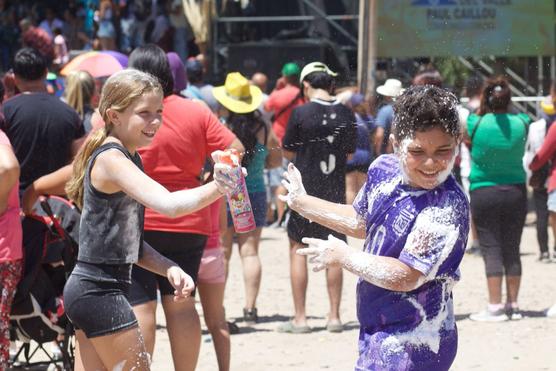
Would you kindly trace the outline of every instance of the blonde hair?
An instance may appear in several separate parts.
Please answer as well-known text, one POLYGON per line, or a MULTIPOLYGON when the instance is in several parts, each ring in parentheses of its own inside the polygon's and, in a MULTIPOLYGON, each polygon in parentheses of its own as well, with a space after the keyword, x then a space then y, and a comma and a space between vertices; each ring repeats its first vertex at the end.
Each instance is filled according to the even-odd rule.
POLYGON ((87 169, 87 165, 90 157, 96 148, 102 144, 109 134, 113 126, 108 116, 107 111, 111 109, 119 112, 123 112, 144 94, 152 92, 159 92, 162 96, 162 88, 158 80, 149 74, 133 69, 127 69, 118 72, 111 76, 106 82, 102 90, 99 106, 99 111, 106 125, 91 135, 80 150, 75 159, 73 165, 73 172, 72 177, 66 186, 66 192, 69 198, 75 202, 81 209, 83 205, 84 183, 85 173, 87 169))
POLYGON ((90 103, 95 91, 95 82, 92 76, 87 71, 72 71, 67 77, 65 91, 64 95, 67 103, 78 112, 79 116, 83 118, 85 105, 90 103))

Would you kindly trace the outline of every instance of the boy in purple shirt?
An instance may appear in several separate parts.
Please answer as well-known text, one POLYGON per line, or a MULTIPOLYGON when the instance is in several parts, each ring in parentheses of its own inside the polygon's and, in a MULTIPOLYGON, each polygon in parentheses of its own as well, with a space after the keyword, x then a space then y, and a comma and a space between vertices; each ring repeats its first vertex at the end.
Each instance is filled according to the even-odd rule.
POLYGON ((288 169, 285 184, 289 191, 285 199, 293 210, 313 221, 350 236, 365 239, 364 251, 360 251, 331 236, 326 240, 304 238, 303 242, 310 246, 299 250, 297 254, 309 256, 315 271, 338 265, 360 277, 357 287, 357 311, 360 324, 359 353, 356 370, 449 370, 457 351, 457 331, 453 311, 452 288, 459 279, 458 267, 464 254, 469 228, 469 206, 466 196, 451 174, 461 136, 456 106, 458 100, 450 93, 434 86, 414 86, 404 92, 394 103, 395 117, 392 139, 395 155, 382 155, 370 165, 366 181, 352 206, 332 203, 306 195, 299 172, 292 164, 288 169))

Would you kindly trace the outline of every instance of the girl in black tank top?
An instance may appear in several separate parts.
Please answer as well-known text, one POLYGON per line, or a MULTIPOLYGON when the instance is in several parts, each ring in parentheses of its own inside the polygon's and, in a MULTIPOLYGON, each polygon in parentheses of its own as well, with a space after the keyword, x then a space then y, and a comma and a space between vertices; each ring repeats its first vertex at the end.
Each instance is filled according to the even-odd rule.
MULTIPOLYGON (((143 241, 143 222, 145 205, 164 215, 176 217, 204 208, 219 198, 235 184, 230 167, 217 163, 215 167, 214 181, 194 189, 170 192, 145 174, 136 148, 149 145, 161 123, 163 91, 157 80, 150 75, 136 70, 123 70, 111 76, 104 85, 99 107, 105 126, 90 137, 74 161, 73 176, 66 188, 68 194, 82 209, 78 262, 65 287, 64 296, 67 314, 76 328, 77 346, 76 368, 97 369, 149 369, 149 358, 127 296, 129 290, 131 266, 135 264, 167 278, 175 290, 175 300, 179 301, 189 296, 194 287, 192 279, 172 261, 162 256, 143 241)), ((218 160, 220 153, 214 152, 213 159, 218 160)))

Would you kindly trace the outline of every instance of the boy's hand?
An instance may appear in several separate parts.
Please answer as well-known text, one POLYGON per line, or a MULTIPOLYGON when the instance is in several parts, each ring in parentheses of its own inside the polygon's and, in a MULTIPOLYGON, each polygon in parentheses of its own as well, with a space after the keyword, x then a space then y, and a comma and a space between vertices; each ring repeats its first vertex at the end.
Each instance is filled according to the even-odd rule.
POLYGON ((326 240, 311 238, 303 238, 301 241, 309 246, 306 248, 299 249, 295 252, 299 255, 310 256, 309 263, 314 263, 313 271, 316 272, 320 271, 330 266, 341 265, 349 251, 349 246, 343 241, 329 234, 328 240, 326 240))
POLYGON ((295 200, 299 197, 307 194, 302 182, 302 178, 300 173, 298 169, 291 163, 290 163, 286 172, 284 172, 284 179, 282 181, 283 186, 288 190, 288 195, 278 195, 279 199, 287 203, 289 207, 295 210, 296 205, 295 200))
POLYGON ((174 302, 181 302, 190 297, 195 285, 191 277, 186 273, 178 266, 171 266, 167 271, 167 277, 170 283, 175 289, 174 294, 174 302))

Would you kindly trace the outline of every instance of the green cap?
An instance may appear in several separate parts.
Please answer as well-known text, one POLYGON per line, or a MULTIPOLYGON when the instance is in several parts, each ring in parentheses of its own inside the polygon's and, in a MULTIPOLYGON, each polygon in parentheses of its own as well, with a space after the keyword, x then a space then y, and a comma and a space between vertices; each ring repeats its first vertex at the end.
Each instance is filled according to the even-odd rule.
POLYGON ((296 63, 290 62, 284 65, 281 71, 282 75, 285 76, 295 76, 300 74, 300 68, 296 63))

